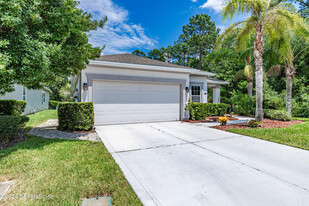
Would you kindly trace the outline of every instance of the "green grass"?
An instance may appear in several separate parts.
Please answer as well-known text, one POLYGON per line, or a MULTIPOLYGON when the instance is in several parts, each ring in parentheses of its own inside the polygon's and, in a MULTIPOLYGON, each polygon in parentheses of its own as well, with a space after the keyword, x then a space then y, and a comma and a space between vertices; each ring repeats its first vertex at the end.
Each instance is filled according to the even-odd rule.
POLYGON ((266 140, 283 144, 308 150, 309 150, 309 119, 307 118, 297 118, 297 119, 306 121, 305 123, 297 124, 286 128, 264 129, 228 129, 228 131, 236 133, 254 137, 266 140))
POLYGON ((34 114, 27 115, 28 118, 29 116, 29 122, 27 122, 26 127, 28 129, 36 126, 40 124, 45 122, 50 119, 58 119, 58 117, 57 110, 43 110, 45 111, 38 112, 34 114))
POLYGON ((0 181, 9 180, 15 180, 14 186, 10 189, 9 195, 25 194, 34 195, 41 195, 41 197, 52 197, 39 199, 23 198, 12 199, 6 198, 2 204, 7 205, 27 205, 31 206, 42 205, 68 206, 81 205, 83 198, 102 196, 108 195, 112 197, 113 205, 141 205, 141 203, 128 183, 118 166, 115 162, 102 143, 97 143, 85 141, 63 140, 54 140, 41 138, 30 136, 26 141, 8 149, 0 151, 0 181))

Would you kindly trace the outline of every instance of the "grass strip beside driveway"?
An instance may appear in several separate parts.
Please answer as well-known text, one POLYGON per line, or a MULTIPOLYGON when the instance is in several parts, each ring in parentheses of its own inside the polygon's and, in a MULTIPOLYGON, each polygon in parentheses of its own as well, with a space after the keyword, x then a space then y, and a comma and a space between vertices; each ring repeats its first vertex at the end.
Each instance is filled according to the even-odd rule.
POLYGON ((240 134, 257 138, 274 142, 291 146, 304 149, 309 150, 309 119, 307 118, 297 118, 306 122, 304 123, 303 123, 295 125, 285 128, 263 129, 229 129, 226 131, 228 131, 240 134))
POLYGON ((0 204, 9 205, 62 205, 81 205, 83 198, 102 196, 112 196, 113 205, 141 205, 140 201, 137 197, 125 178, 120 169, 101 142, 47 139, 30 136, 28 140, 6 150, 0 151, 0 181, 10 180, 14 179, 15 182, 8 195, 33 195, 36 197, 41 194, 42 199, 32 198, 7 198, 0 204))

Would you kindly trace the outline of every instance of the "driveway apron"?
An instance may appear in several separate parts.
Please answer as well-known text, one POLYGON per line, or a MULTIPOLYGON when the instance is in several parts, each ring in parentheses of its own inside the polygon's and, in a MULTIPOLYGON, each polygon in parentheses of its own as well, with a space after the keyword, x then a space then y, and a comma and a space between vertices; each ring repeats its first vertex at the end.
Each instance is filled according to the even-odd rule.
POLYGON ((202 124, 195 124, 179 122, 161 122, 153 123, 114 125, 100 126, 96 127, 98 133, 103 142, 118 164, 136 193, 144 205, 162 205, 166 206, 193 205, 293 205, 308 205, 309 201, 309 151, 299 149, 266 141, 214 129, 202 124))

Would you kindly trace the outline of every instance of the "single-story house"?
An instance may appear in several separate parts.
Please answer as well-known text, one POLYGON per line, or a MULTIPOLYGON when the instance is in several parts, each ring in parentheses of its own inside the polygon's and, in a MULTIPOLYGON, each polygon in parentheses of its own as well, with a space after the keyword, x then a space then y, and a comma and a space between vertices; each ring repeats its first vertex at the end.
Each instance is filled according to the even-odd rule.
POLYGON ((21 85, 16 84, 14 85, 15 91, 6 94, 2 96, 0 96, 0 99, 8 99, 19 100, 23 100, 27 102, 27 104, 24 111, 22 115, 24 115, 48 109, 49 107, 49 99, 51 91, 47 88, 45 88, 38 90, 27 89, 26 87, 21 85))
POLYGON ((116 55, 104 55, 97 59, 90 62, 86 69, 82 71, 78 78, 76 85, 76 95, 80 102, 94 102, 95 125, 145 122, 183 120, 189 117, 185 109, 186 104, 190 97, 193 102, 198 102, 207 103, 207 88, 213 88, 213 103, 220 103, 220 86, 229 82, 227 82, 212 78, 216 74, 208 72, 142 57, 130 54, 118 54, 116 55))

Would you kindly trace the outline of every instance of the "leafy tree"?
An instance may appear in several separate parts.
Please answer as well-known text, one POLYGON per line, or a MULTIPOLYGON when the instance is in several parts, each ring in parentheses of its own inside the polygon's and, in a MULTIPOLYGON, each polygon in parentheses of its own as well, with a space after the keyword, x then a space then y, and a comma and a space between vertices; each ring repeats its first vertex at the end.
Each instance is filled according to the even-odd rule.
POLYGON ((73 102, 73 93, 74 93, 71 88, 71 85, 68 81, 64 86, 63 85, 59 91, 59 94, 61 98, 61 101, 69 102, 73 102))
POLYGON ((146 57, 146 54, 142 51, 138 50, 136 50, 131 53, 137 56, 144 57, 146 57))
POLYGON ((165 50, 166 49, 162 48, 159 50, 160 49, 155 49, 151 50, 148 54, 148 57, 155 60, 163 61, 165 62, 164 52, 165 50))
POLYGON ((190 54, 190 49, 187 43, 185 41, 183 33, 178 39, 179 40, 175 41, 173 46, 168 46, 171 47, 172 56, 173 60, 174 63, 183 66, 189 66, 190 54))
POLYGON ((59 76, 54 78, 54 81, 48 84, 47 85, 50 90, 51 88, 52 93, 50 97, 51 100, 54 100, 60 102, 65 101, 60 94, 60 92, 61 88, 65 86, 69 81, 67 77, 65 76, 59 76))
POLYGON ((190 18, 189 23, 183 27, 183 35, 180 36, 180 41, 184 43, 188 46, 192 56, 191 61, 191 65, 199 69, 202 69, 203 58, 212 51, 215 45, 216 39, 221 29, 216 28, 215 23, 209 19, 211 17, 206 14, 198 14, 190 18))
POLYGON ((107 19, 104 19, 99 21, 93 20, 91 15, 78 8, 78 2, 74 0, 33 0, 29 1, 19 0, 7 0, 5 1, 0 1, 0 11, 1 15, 0 22, 0 94, 12 91, 14 84, 21 84, 32 89, 40 89, 43 85, 54 81, 55 77, 60 76, 68 76, 78 74, 86 65, 89 59, 93 59, 101 54, 103 48, 93 48, 88 42, 88 31, 95 30, 99 27, 102 28, 107 19))
POLYGON ((280 35, 281 30, 278 28, 282 25, 277 24, 278 20, 285 19, 286 23, 285 27, 292 27, 299 20, 299 16, 289 11, 289 6, 287 3, 278 1, 264 0, 245 1, 239 0, 228 0, 222 10, 222 14, 224 19, 230 18, 231 20, 237 13, 250 13, 250 16, 246 20, 238 22, 233 24, 227 29, 223 33, 218 39, 219 42, 225 35, 238 26, 241 25, 240 31, 237 36, 236 43, 236 47, 243 47, 246 43, 250 35, 254 32, 254 44, 253 42, 254 50, 255 65, 256 95, 256 118, 259 122, 263 120, 263 63, 264 43, 265 33, 267 33, 270 39, 271 38, 276 35, 280 35))

